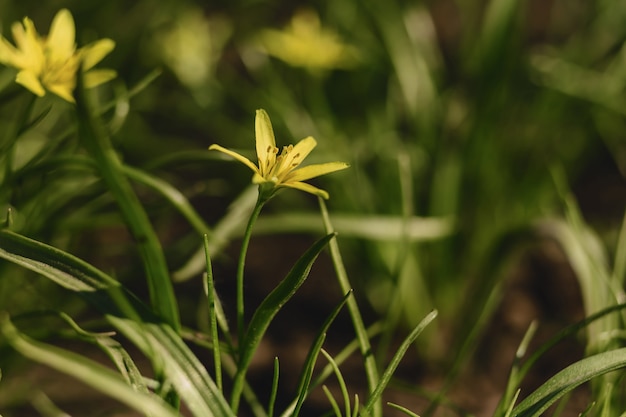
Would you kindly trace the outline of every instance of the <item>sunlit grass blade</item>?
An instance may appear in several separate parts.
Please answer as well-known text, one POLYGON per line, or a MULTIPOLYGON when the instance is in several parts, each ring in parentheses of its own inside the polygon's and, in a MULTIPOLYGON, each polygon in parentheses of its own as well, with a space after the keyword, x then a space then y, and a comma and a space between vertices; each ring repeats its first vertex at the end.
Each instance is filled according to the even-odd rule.
POLYGON ((115 198, 126 221, 128 227, 136 242, 143 261, 146 272, 151 300, 151 304, 154 310, 175 329, 180 328, 178 307, 164 254, 159 240, 142 205, 123 172, 121 162, 101 121, 95 112, 91 97, 84 88, 82 76, 79 76, 76 92, 77 113, 80 139, 84 146, 94 159, 105 183, 115 198))
MULTIPOLYGON (((335 213, 330 216, 334 230, 342 236, 379 241, 396 241, 404 235, 412 242, 429 241, 441 239, 451 235, 454 230, 454 226, 451 219, 440 217, 421 217, 413 216, 407 219, 397 216, 341 214, 335 213)), ((251 187, 245 191, 231 206, 226 214, 214 227, 210 236, 210 242, 212 253, 217 253, 234 237, 241 236, 250 212, 254 206, 256 195, 256 187, 251 187)), ((317 234, 325 232, 324 226, 319 223, 319 213, 295 212, 288 212, 277 214, 268 214, 261 217, 255 223, 255 235, 266 235, 278 233, 304 233, 317 234)), ((197 251, 185 265, 173 273, 175 281, 184 281, 197 275, 204 267, 204 251, 197 251)))
POLYGON ((341 411, 337 402, 333 395, 326 385, 323 385, 322 388, 326 396, 330 403, 335 416, 338 417, 342 417, 341 411))
POLYGON ((63 411, 54 404, 43 392, 40 391, 33 394, 31 401, 32 406, 44 417, 72 417, 63 411))
POLYGON ((358 394, 355 394, 354 397, 353 412, 351 417, 357 417, 360 415, 359 412, 360 405, 359 398, 358 394))
POLYGON ((0 257, 34 271, 66 288, 76 292, 88 302, 99 310, 112 325, 129 339, 153 362, 153 366, 167 377, 193 414, 198 417, 214 416, 225 417, 233 415, 224 397, 208 374, 206 369, 173 329, 149 311, 147 307, 134 297, 125 294, 119 283, 99 270, 79 259, 58 249, 5 230, 0 230, 0 257))
POLYGON ((419 415, 413 412, 405 407, 399 405, 394 403, 387 403, 389 406, 402 412, 410 417, 420 417, 419 415))
POLYGON ((127 337, 133 341, 145 354, 150 356, 152 360, 160 360, 163 371, 186 405, 196 417, 212 416, 219 417, 230 417, 234 416, 222 394, 217 387, 200 361, 184 343, 178 334, 169 326, 165 324, 147 323, 139 323, 115 317, 107 317, 109 321, 127 337))
POLYGON ((515 404, 521 392, 521 389, 517 389, 511 400, 509 405, 504 416, 505 417, 511 417, 515 404))
MULTIPOLYGON (((345 415, 346 417, 351 416, 351 411, 350 398, 346 383, 340 370, 338 366, 330 354, 323 349, 322 348, 321 352, 325 357, 328 361, 331 366, 339 384, 340 389, 344 403, 345 415)), ((341 413, 338 414, 341 415, 341 413)))
POLYGON ((203 239, 204 243, 206 258, 206 270, 205 279, 203 280, 205 295, 207 298, 209 310, 209 325, 212 343, 213 343, 213 355, 215 371, 215 379, 218 389, 223 392, 222 381, 221 356, 218 333, 216 306, 216 301, 212 266, 211 259, 208 247, 208 236, 205 234, 203 239))
POLYGON ((231 398, 231 407, 236 413, 247 370, 253 355, 270 323, 276 314, 305 281, 316 258, 322 250, 335 235, 331 233, 314 243, 295 264, 289 273, 263 301, 255 311, 247 328, 245 336, 241 342, 241 350, 238 365, 238 370, 233 383, 233 390, 231 398))
POLYGON ((524 375, 520 373, 520 364, 526 353, 529 344, 535 334, 538 325, 536 321, 533 321, 528 328, 516 352, 507 383, 502 396, 493 417, 502 415, 506 408, 508 415, 510 413, 518 395, 519 395, 519 386, 524 375))
MULTIPOLYGON (((328 329, 347 301, 348 298, 352 296, 352 291, 349 291, 326 319, 312 343, 303 366, 301 375, 298 382, 297 395, 295 402, 288 407, 282 415, 284 417, 288 416, 293 417, 298 416, 303 403, 310 391, 310 387, 312 376, 316 362, 325 340, 328 329)), ((327 374, 331 374, 332 370, 329 363, 329 368, 327 374)))
POLYGON ((267 413, 268 417, 273 417, 276 399, 278 393, 279 373, 280 375, 279 361, 278 357, 274 357, 274 361, 273 376, 270 394, 270 397, 268 403, 268 411, 267 413))
POLYGON ((94 333, 85 331, 70 317, 64 313, 60 313, 60 316, 82 337, 99 346, 112 361, 121 375, 131 387, 137 390, 145 393, 149 392, 143 376, 130 355, 119 342, 111 337, 116 332, 104 333, 94 333))
POLYGON ((64 288, 77 292, 93 292, 121 285, 117 281, 80 259, 51 246, 36 241, 5 229, 0 231, 0 257, 44 275, 64 288), (56 265, 52 269, 50 265, 56 265))
POLYGON ((513 417, 538 417, 551 405, 564 395, 583 383, 588 381, 594 378, 626 367, 626 348, 620 348, 591 356, 583 359, 567 367, 555 375, 527 397, 514 408, 512 414, 513 417))
POLYGON ((44 364, 74 377, 140 412, 145 413, 153 417, 175 417, 179 414, 157 396, 136 390, 124 381, 120 375, 94 361, 90 360, 83 356, 49 345, 32 340, 19 332, 5 314, 1 319, 0 325, 4 336, 11 346, 23 355, 33 360, 44 364))
MULTIPOLYGON (((320 385, 334 372, 330 364, 326 365, 315 379, 311 381, 312 372, 316 362, 317 357, 325 339, 325 332, 320 331, 311 347, 303 368, 303 373, 300 380, 298 392, 299 394, 297 399, 289 405, 281 415, 281 417, 297 416, 294 412, 298 403, 303 402, 307 394, 320 385)), ((360 348, 358 340, 353 340, 346 346, 339 353, 335 355, 334 360, 339 366, 360 348)), ((373 337, 381 332, 381 327, 380 323, 376 323, 368 329, 368 336, 373 337)), ((326 322, 330 324, 330 318, 334 316, 334 312, 326 322)), ((336 309, 337 313, 340 310, 336 309)))
MULTIPOLYGON (((379 382, 379 375, 375 358, 372 352, 371 344, 357 303, 354 297, 350 297, 347 302, 348 311, 349 311, 363 358, 370 396, 379 382)), ((340 251, 337 239, 332 239, 329 244, 330 253, 337 276, 338 281, 343 292, 347 293, 352 290, 351 286, 340 251)), ((335 233, 325 202, 322 198, 318 198, 325 229, 327 233, 335 233)), ((364 410, 377 417, 382 415, 382 404, 379 400, 374 408, 374 413, 369 409, 364 410)))
MULTIPOLYGON (((242 396, 251 410, 253 415, 257 417, 268 417, 266 408, 266 404, 261 403, 252 387, 246 381, 242 392, 242 396)), ((183 328, 182 335, 185 340, 205 349, 212 350, 213 348, 213 344, 210 340, 210 336, 199 333, 195 330, 183 328)), ((224 354, 221 359, 223 371, 232 378, 234 377, 237 371, 237 365, 234 357, 235 351, 233 350, 228 351, 228 346, 222 346, 220 351, 224 354)))
MULTIPOLYGON (((219 253, 235 236, 241 236, 247 221, 256 203, 258 192, 258 186, 250 186, 242 192, 240 196, 230 205, 227 212, 215 226, 209 236, 209 251, 213 254, 219 253)), ((185 281, 195 276, 205 268, 205 255, 202 247, 188 260, 188 262, 172 274, 174 281, 185 281)))
POLYGON ((438 313, 435 309, 425 317, 412 331, 405 339, 400 346, 392 358, 390 363, 381 376, 379 383, 371 394, 365 405, 365 409, 370 413, 373 408, 375 403, 380 401, 383 392, 390 381, 405 353, 425 328, 435 319, 438 313))
POLYGON ((212 233, 210 228, 190 203, 186 196, 177 189, 167 182, 163 180, 138 169, 123 164, 122 170, 132 180, 139 182, 155 190, 164 197, 182 214, 199 235, 206 234, 210 235, 212 233))
MULTIPOLYGON (((335 231, 342 236, 347 237, 359 238, 377 241, 389 241, 396 242, 402 238, 412 242, 438 240, 451 235, 454 230, 452 220, 444 217, 424 217, 412 216, 405 218, 396 216, 348 214, 332 213, 330 217, 335 231)), ((297 212, 288 212, 284 213, 265 215, 256 222, 255 229, 255 234, 290 233, 318 233, 324 230, 323 226, 319 222, 319 213, 297 212)))

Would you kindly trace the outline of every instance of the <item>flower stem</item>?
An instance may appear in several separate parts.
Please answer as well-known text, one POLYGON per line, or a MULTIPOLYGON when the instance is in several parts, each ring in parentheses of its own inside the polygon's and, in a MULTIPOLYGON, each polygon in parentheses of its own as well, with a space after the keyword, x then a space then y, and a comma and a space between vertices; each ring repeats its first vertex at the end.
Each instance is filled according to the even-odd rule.
MULTIPOLYGON (((265 203, 270 197, 264 192, 260 186, 258 200, 257 201, 248 221, 243 238, 238 263, 236 279, 236 299, 237 319, 238 343, 243 342, 245 330, 244 321, 244 299, 243 286, 245 261, 254 223, 255 223, 265 203)), ((241 346, 239 346, 239 351, 241 351, 241 346)))

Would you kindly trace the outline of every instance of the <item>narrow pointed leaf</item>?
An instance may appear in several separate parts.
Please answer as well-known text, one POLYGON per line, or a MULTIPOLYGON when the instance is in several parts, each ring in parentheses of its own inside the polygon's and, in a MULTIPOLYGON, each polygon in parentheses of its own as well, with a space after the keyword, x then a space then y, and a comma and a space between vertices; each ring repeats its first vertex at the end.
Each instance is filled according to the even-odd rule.
POLYGON ((382 375, 378 384, 370 396, 365 406, 365 410, 369 413, 373 412, 373 407, 380 399, 384 390, 390 381, 401 360, 408 349, 421 333, 436 317, 438 313, 435 309, 425 317, 412 331, 403 342, 396 352, 387 368, 382 375))
POLYGON ((68 289, 76 292, 89 303, 98 309, 113 326, 136 345, 146 356, 159 365, 194 416, 234 417, 225 399, 202 364, 185 344, 173 328, 163 322, 140 301, 124 290, 115 280, 96 268, 67 253, 55 248, 6 230, 0 230, 0 257, 38 273, 68 289))
POLYGON ((111 143, 110 137, 96 111, 90 95, 86 93, 82 71, 77 78, 76 104, 79 137, 84 146, 94 159, 104 182, 116 200, 128 227, 136 242, 144 264, 152 306, 154 310, 176 329, 180 330, 180 324, 178 308, 169 271, 160 242, 140 201, 135 193, 122 169, 122 164, 111 143))
POLYGON ((514 417, 538 417, 548 408, 561 397, 580 385, 594 378, 615 370, 626 368, 626 348, 621 348, 610 351, 594 355, 583 359, 567 367, 555 375, 516 406, 511 415, 514 417))
POLYGON ((33 360, 47 365, 64 373, 68 374, 124 403, 130 407, 153 417, 175 417, 179 415, 157 396, 144 392, 137 391, 123 380, 120 375, 94 361, 90 360, 83 356, 56 347, 32 340, 19 332, 5 315, 0 324, 2 333, 11 346, 25 356, 33 360))
POLYGON ((352 291, 349 291, 326 319, 315 339, 307 355, 301 376, 298 384, 297 397, 296 401, 283 413, 283 416, 288 413, 292 417, 297 417, 300 409, 310 390, 311 381, 314 368, 326 337, 327 332, 331 324, 337 316, 347 301, 348 298, 352 295, 352 291))
POLYGON ((236 411, 239 399, 242 390, 246 372, 253 355, 257 348, 271 321, 277 313, 305 281, 316 258, 322 250, 335 235, 331 233, 314 243, 297 262, 280 284, 266 297, 254 313, 242 343, 242 349, 237 375, 235 375, 231 404, 236 411))

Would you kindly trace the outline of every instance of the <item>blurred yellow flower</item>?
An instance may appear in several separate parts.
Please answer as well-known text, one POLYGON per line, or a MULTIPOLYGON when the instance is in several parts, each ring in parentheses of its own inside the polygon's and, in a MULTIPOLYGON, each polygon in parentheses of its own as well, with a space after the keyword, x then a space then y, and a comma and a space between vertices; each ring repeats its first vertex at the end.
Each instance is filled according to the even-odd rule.
POLYGON ((263 30, 260 34, 260 43, 268 54, 280 59, 293 66, 305 67, 311 70, 317 70, 354 67, 358 62, 358 53, 355 48, 341 42, 337 34, 321 27, 318 15, 310 10, 302 10, 294 15, 289 25, 282 31, 271 29, 263 30))
POLYGON ((294 145, 285 146, 279 155, 270 119, 266 112, 261 109, 256 112, 255 126, 256 144, 256 151, 258 159, 258 167, 247 158, 235 152, 215 144, 211 145, 208 149, 219 151, 229 155, 247 166, 254 172, 253 183, 262 185, 266 184, 270 185, 272 189, 282 187, 295 188, 328 199, 328 193, 303 181, 350 167, 346 162, 332 162, 320 164, 316 164, 298 168, 302 162, 315 147, 317 143, 313 137, 306 137, 294 145))
POLYGON ((194 89, 206 84, 215 68, 224 44, 232 32, 231 24, 227 19, 221 16, 214 16, 209 19, 200 8, 190 8, 185 10, 165 27, 157 33, 154 39, 154 46, 157 53, 172 70, 183 84, 194 89))
POLYGON ((16 22, 12 25, 12 33, 15 43, 15 47, 6 39, 0 35, 0 63, 18 69, 16 81, 38 96, 44 96, 46 89, 69 102, 75 102, 72 93, 76 85, 76 75, 81 63, 85 73, 85 87, 91 88, 110 80, 116 76, 115 71, 107 69, 91 70, 94 66, 104 58, 114 47, 115 43, 109 39, 101 39, 77 50, 75 43, 75 27, 73 17, 67 9, 61 9, 53 19, 48 37, 41 37, 37 32, 32 21, 28 17, 24 18, 22 23, 16 22))

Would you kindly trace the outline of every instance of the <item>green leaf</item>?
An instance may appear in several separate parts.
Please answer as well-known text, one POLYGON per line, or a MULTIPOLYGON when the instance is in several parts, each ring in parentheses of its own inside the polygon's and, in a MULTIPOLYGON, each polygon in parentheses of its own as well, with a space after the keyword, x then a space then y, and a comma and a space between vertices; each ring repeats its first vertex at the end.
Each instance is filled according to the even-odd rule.
POLYGON ((225 399, 209 376, 207 371, 174 330, 156 316, 142 303, 121 287, 119 283, 101 271, 76 257, 53 247, 6 230, 0 230, 0 257, 32 270, 77 293, 100 311, 111 324, 135 344, 165 375, 171 382, 194 416, 203 417, 211 416, 228 417, 234 416, 225 399))
MULTIPOLYGON (((348 417, 352 415, 351 411, 349 394, 345 380, 337 364, 329 353, 328 353, 322 348, 321 352, 325 357, 328 361, 332 367, 336 377, 339 384, 340 390, 343 398, 345 410, 345 416, 348 417)), ((341 416, 341 413, 338 414, 341 416)))
POLYGON ((85 90, 80 70, 75 95, 79 137, 86 150, 90 153, 97 165, 100 174, 107 187, 116 200, 128 228, 136 242, 143 261, 146 273, 152 308, 176 329, 180 330, 180 325, 178 307, 164 254, 160 242, 140 201, 123 171, 122 164, 111 142, 109 135, 97 114, 91 96, 85 90))
POLYGON ((83 356, 49 345, 32 340, 19 332, 5 315, 1 320, 0 325, 2 333, 13 348, 28 358, 47 365, 55 369, 72 376, 124 403, 130 407, 153 417, 175 417, 179 415, 157 396, 145 392, 137 391, 123 380, 120 375, 94 361, 88 359, 83 356))
POLYGON ((311 390, 310 385, 314 368, 326 337, 327 332, 330 326, 339 313, 342 308, 352 294, 352 291, 349 291, 326 319, 314 341, 308 353, 298 385, 297 396, 296 402, 289 406, 283 415, 289 414, 292 417, 297 417, 301 407, 306 397, 311 390))
POLYGON ((253 355, 257 348, 271 321, 277 313, 305 281, 316 258, 322 250, 335 235, 331 233, 314 243, 302 256, 283 280, 278 285, 262 302, 254 313, 241 344, 241 354, 238 366, 238 371, 234 380, 233 391, 231 399, 231 404, 236 411, 248 367, 253 355))
MULTIPOLYGON (((350 314, 359 345, 363 357, 369 392, 372 393, 380 380, 375 357, 371 354, 372 350, 371 343, 366 330, 357 302, 355 298, 350 298, 347 302, 347 307, 350 314)), ((337 275, 338 282, 343 292, 346 293, 352 289, 341 254, 337 239, 330 240, 329 248, 334 267, 337 275)), ((328 210, 326 204, 322 198, 318 198, 318 201, 323 220, 324 226, 327 233, 335 233, 334 225, 331 222, 328 210)), ((374 407, 373 411, 368 409, 362 410, 376 417, 382 417, 382 403, 379 401, 374 407)))
POLYGON ((626 367, 626 348, 621 348, 588 357, 573 364, 564 369, 555 375, 516 406, 511 415, 514 417, 538 417, 558 399, 578 386, 590 380, 595 377, 626 367))
POLYGON ((131 356, 118 341, 111 337, 116 332, 102 333, 95 333, 84 330, 68 315, 64 313, 60 313, 60 317, 64 320, 77 332, 80 337, 89 341, 99 346, 112 361, 115 365, 118 371, 129 385, 138 391, 148 393, 149 391, 143 377, 131 356))
POLYGON ((93 266, 72 255, 53 247, 4 229, 0 231, 0 257, 27 268, 47 277, 66 289, 82 293, 103 290, 113 287, 119 287, 119 283, 93 266))
POLYGON ((222 394, 200 361, 186 345, 181 338, 169 325, 162 323, 138 323, 134 321, 112 317, 108 317, 109 321, 127 337, 133 341, 141 350, 153 360, 159 360, 164 373, 172 384, 194 416, 199 417, 215 416, 220 417, 230 417, 234 416, 222 394))
POLYGON ((401 360, 408 349, 421 333, 436 317, 438 313, 435 309, 427 315, 413 330, 405 339, 396 352, 387 368, 381 376, 379 383, 371 394, 365 406, 365 410, 369 413, 371 413, 374 406, 382 396, 384 390, 391 379, 401 360))

